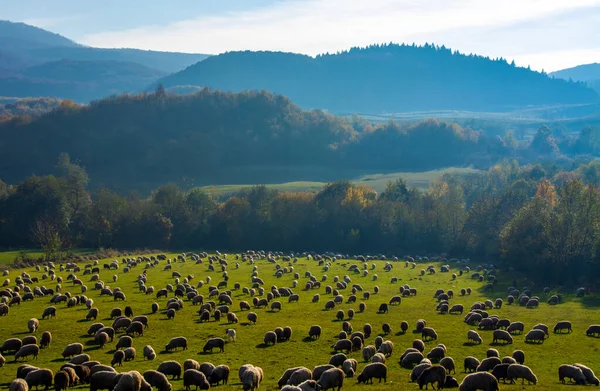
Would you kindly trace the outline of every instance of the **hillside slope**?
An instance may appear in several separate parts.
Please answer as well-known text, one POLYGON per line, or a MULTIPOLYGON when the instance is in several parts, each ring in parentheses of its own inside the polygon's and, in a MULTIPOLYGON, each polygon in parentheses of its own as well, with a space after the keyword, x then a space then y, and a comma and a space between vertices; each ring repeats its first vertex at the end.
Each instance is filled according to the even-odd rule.
POLYGON ((590 64, 586 64, 553 72, 548 75, 566 80, 571 79, 577 81, 583 81, 585 82, 595 80, 600 80, 600 63, 594 63, 590 64))
POLYGON ((312 57, 290 53, 268 52, 231 52, 213 57, 159 80, 166 88, 181 85, 195 85, 230 91, 257 90, 264 89, 287 96, 304 108, 320 108, 339 113, 355 112, 362 113, 374 113, 445 109, 494 110, 510 109, 517 106, 592 102, 598 100, 598 94, 581 84, 550 78, 543 74, 509 64, 503 59, 495 60, 473 55, 466 55, 432 45, 414 46, 390 44, 351 49, 345 52, 312 57))

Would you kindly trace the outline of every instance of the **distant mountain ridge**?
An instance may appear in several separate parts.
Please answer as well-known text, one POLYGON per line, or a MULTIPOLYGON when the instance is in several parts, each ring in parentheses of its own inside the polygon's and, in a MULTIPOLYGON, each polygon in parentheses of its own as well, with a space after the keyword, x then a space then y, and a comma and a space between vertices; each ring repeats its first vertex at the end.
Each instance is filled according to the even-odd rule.
POLYGON ((183 85, 193 85, 234 92, 265 89, 288 97, 304 108, 322 108, 338 113, 374 113, 440 109, 499 110, 528 105, 564 104, 596 102, 599 98, 595 92, 582 84, 550 78, 545 74, 514 66, 503 59, 492 59, 475 55, 465 55, 443 47, 388 44, 357 48, 335 54, 320 55, 315 58, 292 53, 272 52, 230 52, 208 58, 181 71, 165 77, 158 82, 167 88, 183 85))
POLYGON ((600 93, 600 63, 591 63, 557 71, 550 74, 551 76, 567 80, 581 81, 586 83, 586 84, 600 93))
POLYGON ((161 77, 185 68, 206 58, 208 55, 170 52, 148 51, 136 49, 103 49, 84 46, 60 35, 27 24, 4 21, 0 21, 0 96, 27 97, 45 96, 84 102, 123 92, 138 92, 161 77))

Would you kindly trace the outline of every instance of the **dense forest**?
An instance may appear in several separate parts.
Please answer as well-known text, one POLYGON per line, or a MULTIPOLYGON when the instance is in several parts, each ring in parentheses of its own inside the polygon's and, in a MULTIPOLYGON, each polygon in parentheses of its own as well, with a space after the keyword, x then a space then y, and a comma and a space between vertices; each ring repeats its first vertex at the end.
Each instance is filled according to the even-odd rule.
POLYGON ((501 262, 538 279, 560 284, 593 284, 600 269, 600 168, 597 162, 583 165, 570 172, 557 171, 556 166, 520 165, 513 161, 493 166, 486 172, 465 177, 445 176, 433 183, 426 192, 411 189, 401 180, 389 184, 380 195, 367 186, 356 186, 344 181, 330 183, 317 193, 280 192, 257 186, 243 190, 225 200, 197 188, 185 190, 171 183, 154 190, 149 197, 123 196, 103 188, 90 194, 87 189, 88 174, 64 153, 54 166, 55 176, 33 176, 18 184, 9 186, 0 181, 0 247, 41 247, 49 258, 73 247, 98 248, 225 249, 229 251, 240 251, 252 248, 293 251, 334 251, 352 254, 373 253, 392 255, 444 255, 448 257, 470 257, 479 261, 501 262))
POLYGON ((516 106, 579 103, 598 101, 598 95, 584 84, 551 78, 544 74, 510 64, 505 59, 495 59, 474 55, 465 55, 447 48, 428 44, 423 46, 388 44, 357 48, 334 54, 321 55, 314 58, 299 54, 275 52, 231 52, 212 57, 158 81, 166 87, 181 85, 198 85, 226 91, 266 90, 285 95, 304 108, 321 108, 337 113, 390 113, 423 110, 451 109, 456 110, 509 110, 516 106))
POLYGON ((453 166, 472 166, 485 169, 505 158, 516 159, 522 164, 552 160, 567 168, 578 162, 600 155, 600 127, 587 125, 578 135, 541 125, 530 142, 519 139, 511 133, 487 134, 479 129, 431 119, 414 123, 393 121, 375 125, 359 117, 338 117, 319 110, 304 111, 285 97, 264 92, 227 93, 205 89, 191 95, 181 96, 169 94, 160 88, 155 93, 117 96, 81 106, 68 101, 62 101, 57 109, 38 118, 27 115, 10 114, 0 126, 0 176, 6 183, 16 183, 33 174, 46 175, 61 152, 67 153, 90 173, 92 188, 106 187, 123 192, 134 190, 147 194, 154 188, 168 182, 190 181, 197 185, 244 183, 273 183, 298 180, 325 181, 355 177, 359 173, 421 171, 453 166))

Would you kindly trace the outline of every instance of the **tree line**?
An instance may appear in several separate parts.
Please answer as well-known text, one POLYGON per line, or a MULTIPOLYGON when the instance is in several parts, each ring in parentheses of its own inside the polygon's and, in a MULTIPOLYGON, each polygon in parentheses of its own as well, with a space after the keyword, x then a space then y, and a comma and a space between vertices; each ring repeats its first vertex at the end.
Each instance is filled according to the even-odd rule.
POLYGON ((50 258, 63 248, 155 248, 179 251, 186 249, 218 249, 232 251, 259 249, 294 251, 333 251, 351 254, 381 253, 389 255, 444 255, 448 257, 469 257, 475 262, 493 262, 525 272, 531 279, 559 284, 588 284, 600 270, 600 163, 584 164, 572 171, 560 171, 556 165, 534 165, 520 166, 514 160, 495 165, 485 172, 464 176, 446 175, 432 182, 427 192, 409 188, 403 180, 392 182, 379 194, 368 186, 357 186, 345 181, 332 182, 317 192, 282 192, 257 185, 223 197, 198 188, 186 190, 174 184, 158 187, 147 198, 136 195, 123 196, 105 188, 89 193, 87 172, 63 153, 55 167, 55 175, 30 177, 16 185, 0 184, 0 248, 41 247, 50 258))
POLYGON ((303 110, 284 96, 261 92, 226 93, 207 89, 185 96, 172 95, 159 88, 154 93, 114 96, 85 106, 64 100, 53 110, 36 118, 31 113, 40 106, 31 102, 32 110, 21 104, 2 120, 0 115, 0 176, 6 183, 17 183, 32 175, 47 175, 59 154, 65 152, 87 169, 93 180, 89 185, 94 189, 105 187, 124 193, 135 190, 145 194, 164 183, 185 181, 199 185, 243 183, 272 183, 303 180, 328 182, 339 178, 352 178, 367 172, 423 171, 454 166, 471 166, 485 169, 506 158, 517 159, 521 165, 539 161, 557 161, 566 168, 600 155, 600 126, 587 126, 579 133, 541 125, 529 141, 516 133, 488 134, 485 129, 432 119, 415 122, 392 121, 374 124, 358 116, 346 117, 335 116, 320 110, 303 110))

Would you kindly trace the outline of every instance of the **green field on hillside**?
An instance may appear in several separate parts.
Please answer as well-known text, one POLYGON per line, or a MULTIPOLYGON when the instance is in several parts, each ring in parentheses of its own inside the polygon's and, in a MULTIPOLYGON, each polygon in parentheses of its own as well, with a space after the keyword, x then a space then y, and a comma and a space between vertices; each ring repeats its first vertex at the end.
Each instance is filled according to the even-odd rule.
MULTIPOLYGON (((176 360, 181 363, 187 359, 228 365, 231 369, 229 384, 215 387, 224 390, 241 390, 237 372, 241 365, 251 363, 263 368, 265 376, 261 389, 273 390, 285 369, 298 366, 314 367, 328 362, 342 325, 336 318, 336 311, 354 309, 356 314, 350 322, 354 330, 363 330, 363 324, 370 323, 374 333, 364 341, 371 346, 377 334, 394 343, 394 351, 387 361, 388 373, 387 384, 358 385, 355 378, 346 378, 343 388, 361 390, 418 389, 417 385, 409 382, 410 370, 399 367, 399 357, 421 334, 414 331, 417 319, 424 319, 438 334, 437 341, 426 342, 425 354, 439 343, 445 344, 448 356, 454 358, 458 382, 464 378, 463 361, 466 355, 484 359, 488 348, 498 349, 501 358, 510 354, 516 349, 523 349, 526 355, 525 362, 539 378, 536 386, 499 384, 501 389, 553 390, 571 388, 559 384, 557 370, 560 364, 584 363, 600 372, 600 338, 586 337, 585 331, 590 324, 598 323, 599 315, 596 297, 575 298, 570 292, 563 292, 563 303, 555 306, 548 305, 541 286, 534 286, 532 294, 540 296, 542 302, 537 310, 506 304, 500 309, 489 309, 489 314, 525 323, 525 333, 538 323, 546 323, 551 329, 556 322, 567 319, 573 323, 573 333, 550 335, 543 344, 526 344, 523 335, 514 335, 514 344, 492 346, 492 331, 479 331, 484 343, 473 346, 467 344, 467 330, 478 328, 463 323, 464 315, 442 315, 437 312, 434 293, 437 289, 454 290, 456 294, 450 304, 462 303, 467 309, 475 302, 486 299, 507 298, 507 288, 515 279, 520 290, 529 283, 524 277, 499 270, 496 274, 499 281, 494 292, 483 293, 484 283, 470 278, 473 273, 466 273, 453 280, 452 273, 459 273, 455 265, 448 273, 441 273, 439 264, 434 264, 437 274, 421 276, 421 271, 429 264, 417 264, 416 268, 406 267, 404 262, 394 262, 392 271, 384 272, 385 261, 369 261, 367 266, 356 260, 334 260, 327 271, 314 260, 299 258, 297 262, 257 260, 254 264, 237 260, 234 255, 228 255, 228 288, 232 290, 233 305, 229 308, 238 315, 239 323, 229 325, 225 319, 199 324, 198 308, 184 297, 184 308, 178 311, 174 319, 168 320, 164 312, 167 299, 145 294, 138 289, 137 277, 144 271, 145 261, 126 273, 121 263, 118 270, 105 270, 103 266, 108 260, 99 261, 99 278, 113 289, 119 287, 126 295, 126 301, 116 301, 94 289, 91 274, 83 275, 85 264, 80 264, 82 270, 76 274, 89 289, 86 293, 100 313, 98 320, 86 320, 87 309, 84 304, 69 308, 63 303, 57 305, 57 318, 41 320, 43 309, 51 305, 49 297, 41 297, 10 307, 9 315, 0 317, 0 335, 2 339, 21 338, 31 334, 27 328, 27 321, 33 317, 40 319, 40 328, 35 334, 39 339, 43 331, 50 331, 54 337, 50 347, 42 349, 37 360, 29 359, 27 363, 57 371, 66 360, 60 356, 66 344, 78 342, 84 344, 84 352, 93 359, 109 365, 117 341, 124 332, 118 332, 114 341, 100 349, 86 331, 94 321, 110 326, 112 321, 109 316, 112 308, 130 306, 136 315, 147 315, 150 323, 142 336, 133 337, 133 346, 137 351, 137 358, 118 367, 117 371, 156 369, 163 360, 176 360), (268 308, 251 308, 258 316, 257 324, 249 324, 246 311, 241 311, 239 304, 243 299, 252 305, 253 297, 233 288, 236 281, 243 287, 251 287, 253 268, 264 281, 265 293, 273 287, 293 287, 296 272, 298 287, 292 290, 300 295, 299 303, 289 303, 286 297, 277 298, 282 304, 282 311, 272 311, 268 308), (351 280, 349 287, 340 291, 344 301, 333 310, 324 310, 325 302, 334 298, 324 292, 326 285, 333 285, 336 276, 342 279, 347 275, 351 280), (224 352, 203 353, 203 346, 208 338, 225 336, 225 330, 231 327, 237 331, 237 341, 226 343, 224 352), (269 346, 263 345, 263 337, 266 332, 285 325, 293 328, 292 340, 269 346), (403 298, 399 306, 391 305, 387 314, 378 313, 378 306, 399 293, 399 287, 405 284, 417 289, 418 295, 403 298), (186 336, 190 348, 167 353, 165 347, 171 337, 186 336), (371 293, 370 299, 364 300, 360 291, 356 303, 348 303, 352 284, 360 284, 363 290, 371 293), (326 278, 320 288, 305 291, 309 271, 319 282, 326 278), (153 346, 158 355, 154 361, 143 360, 142 352, 145 345, 153 346), (310 325, 320 325, 324 331, 317 341, 307 337, 310 325), (276 265, 294 270, 276 278, 276 265), (384 336, 382 331, 383 322, 391 324, 392 332, 384 336), (400 324, 404 320, 410 324, 407 334, 401 333, 400 324), (357 264, 362 273, 356 274, 347 270, 351 264, 357 264), (155 301, 161 308, 159 313, 151 314, 151 305, 155 301), (460 296, 460 289, 471 287, 472 295, 460 296), (366 311, 358 312, 359 302, 366 303, 366 311), (319 303, 312 303, 313 294, 321 295, 319 303), (374 294, 374 286, 379 286, 379 293, 374 294), (363 274, 363 267, 368 267, 368 274, 363 274)), ((208 301, 209 286, 216 285, 223 279, 221 270, 209 271, 209 262, 196 263, 188 258, 187 262, 172 263, 172 271, 163 271, 168 261, 162 261, 147 270, 147 286, 153 286, 156 291, 176 282, 173 272, 179 272, 183 278, 193 276, 189 284, 195 288, 201 280, 205 283, 197 291, 208 301)), ((14 288, 16 279, 22 271, 40 279, 34 286, 44 285, 48 288, 55 288, 57 282, 43 278, 44 270, 10 270, 7 286, 14 288)), ((12 354, 5 353, 6 363, 0 370, 0 387, 5 388, 14 377, 21 361, 15 363, 12 354)), ((60 271, 57 263, 56 274, 64 279, 61 292, 80 296, 81 288, 68 280, 69 271, 60 271)), ((358 361, 358 374, 365 365, 359 350, 347 354, 358 361)), ((173 380, 173 390, 183 390, 182 380, 173 380)), ((86 384, 74 389, 88 389, 86 384)))
MULTIPOLYGON (((363 175, 351 180, 352 184, 370 186, 378 192, 385 190, 386 186, 389 181, 395 181, 400 178, 406 181, 409 187, 414 187, 420 189, 427 189, 430 183, 445 174, 451 174, 466 175, 476 173, 481 171, 471 168, 461 168, 454 167, 450 168, 423 172, 402 172, 382 174, 375 174, 363 175)), ((267 188, 283 191, 307 191, 316 192, 322 189, 326 182, 296 181, 298 182, 290 182, 274 184, 266 184, 267 188)), ((233 193, 242 189, 254 186, 254 184, 233 184, 229 185, 203 186, 204 190, 222 194, 226 194, 233 193)))

